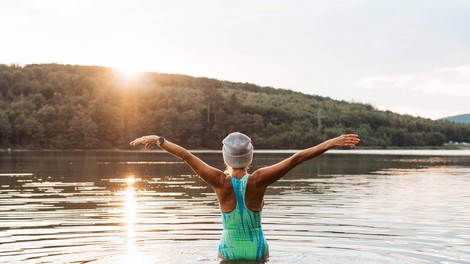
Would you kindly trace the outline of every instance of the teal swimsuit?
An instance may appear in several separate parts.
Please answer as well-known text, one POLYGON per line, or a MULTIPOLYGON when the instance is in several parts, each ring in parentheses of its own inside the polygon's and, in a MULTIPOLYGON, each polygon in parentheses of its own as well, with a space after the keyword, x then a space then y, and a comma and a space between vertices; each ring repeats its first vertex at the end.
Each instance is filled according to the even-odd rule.
POLYGON ((254 212, 247 208, 245 202, 245 194, 247 182, 250 174, 246 174, 243 178, 239 180, 233 176, 231 176, 232 184, 235 194, 237 203, 235 209, 228 213, 221 212, 223 225, 223 233, 218 248, 220 255, 229 260, 262 260, 265 258, 268 251, 268 246, 262 230, 261 221, 261 211, 257 212, 254 212))

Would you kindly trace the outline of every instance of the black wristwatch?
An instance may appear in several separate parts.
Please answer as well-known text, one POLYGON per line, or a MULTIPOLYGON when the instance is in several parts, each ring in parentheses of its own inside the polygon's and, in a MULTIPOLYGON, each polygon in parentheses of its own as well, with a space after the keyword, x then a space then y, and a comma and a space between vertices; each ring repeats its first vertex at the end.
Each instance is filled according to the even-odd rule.
POLYGON ((158 136, 157 140, 157 144, 159 147, 165 142, 165 138, 160 136, 158 136))

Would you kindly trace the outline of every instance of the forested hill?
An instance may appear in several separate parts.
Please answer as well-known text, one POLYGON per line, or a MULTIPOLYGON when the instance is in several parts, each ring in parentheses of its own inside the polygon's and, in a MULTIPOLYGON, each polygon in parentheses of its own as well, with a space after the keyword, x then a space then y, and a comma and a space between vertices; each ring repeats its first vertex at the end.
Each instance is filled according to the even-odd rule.
POLYGON ((188 148, 200 148, 221 149, 221 141, 229 132, 239 131, 250 135, 257 149, 295 149, 307 147, 343 133, 352 132, 360 134, 363 146, 385 147, 392 146, 432 146, 441 145, 447 141, 470 142, 470 125, 405 116, 377 110, 369 105, 334 100, 318 96, 307 95, 287 90, 262 87, 245 83, 236 83, 205 78, 197 78, 180 75, 145 73, 133 79, 126 79, 112 69, 103 67, 41 64, 24 66, 0 65, 0 142, 2 148, 91 149, 116 148, 128 148, 128 142, 138 136, 157 133, 188 148))

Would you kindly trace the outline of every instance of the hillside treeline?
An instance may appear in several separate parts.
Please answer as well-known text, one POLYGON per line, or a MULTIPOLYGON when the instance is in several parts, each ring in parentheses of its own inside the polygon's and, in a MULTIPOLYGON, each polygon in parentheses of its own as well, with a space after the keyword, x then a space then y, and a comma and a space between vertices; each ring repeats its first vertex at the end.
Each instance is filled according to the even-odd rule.
POLYGON ((470 142, 470 125, 439 121, 396 114, 388 111, 379 111, 370 105, 340 101, 318 96, 307 95, 287 90, 262 87, 246 83, 236 83, 205 78, 196 78, 187 76, 155 73, 143 73, 133 78, 126 78, 112 69, 103 67, 48 64, 22 66, 14 65, 0 65, 0 143, 2 148, 65 149, 128 148, 128 142, 137 136, 149 134, 160 134, 188 148, 204 148, 219 149, 223 138, 231 131, 240 131, 251 136, 257 149, 294 149, 306 147, 343 133, 352 132, 360 134, 363 146, 379 147, 438 146, 450 140, 470 142))

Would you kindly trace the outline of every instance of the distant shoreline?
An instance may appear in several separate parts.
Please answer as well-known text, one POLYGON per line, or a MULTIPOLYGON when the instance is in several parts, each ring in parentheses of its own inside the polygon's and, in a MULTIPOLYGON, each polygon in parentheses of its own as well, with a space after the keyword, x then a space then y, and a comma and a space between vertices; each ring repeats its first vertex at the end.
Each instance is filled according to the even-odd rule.
MULTIPOLYGON (((447 148, 443 147, 423 148, 388 148, 384 149, 372 148, 338 149, 329 150, 326 154, 342 154, 365 155, 406 155, 429 156, 470 156, 470 146, 460 146, 457 148, 447 148)), ((39 152, 48 153, 46 152, 55 153, 63 152, 74 153, 84 153, 88 152, 103 153, 115 152, 130 153, 166 153, 165 151, 158 149, 16 149, 9 151, 6 149, 1 149, 0 153, 12 153, 39 152)), ((294 154, 300 150, 294 149, 262 149, 260 150, 255 150, 254 153, 277 154, 294 154)), ((189 150, 196 154, 202 154, 221 153, 221 150, 199 149, 189 150)))

